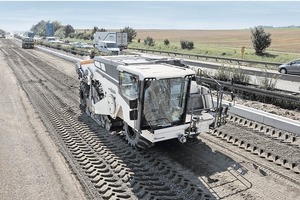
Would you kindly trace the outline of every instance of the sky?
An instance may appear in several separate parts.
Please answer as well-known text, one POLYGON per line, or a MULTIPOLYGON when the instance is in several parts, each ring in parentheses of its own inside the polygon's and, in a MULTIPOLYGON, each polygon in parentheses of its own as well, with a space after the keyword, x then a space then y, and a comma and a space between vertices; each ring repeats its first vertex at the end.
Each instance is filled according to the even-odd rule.
POLYGON ((300 27, 300 1, 0 1, 0 29, 11 32, 18 31, 29 31, 32 26, 42 20, 49 21, 58 21, 63 25, 71 24, 75 29, 90 29, 94 27, 109 29, 122 29, 128 26, 134 29, 178 29, 203 30, 246 29, 261 25, 277 27, 295 25, 300 27))

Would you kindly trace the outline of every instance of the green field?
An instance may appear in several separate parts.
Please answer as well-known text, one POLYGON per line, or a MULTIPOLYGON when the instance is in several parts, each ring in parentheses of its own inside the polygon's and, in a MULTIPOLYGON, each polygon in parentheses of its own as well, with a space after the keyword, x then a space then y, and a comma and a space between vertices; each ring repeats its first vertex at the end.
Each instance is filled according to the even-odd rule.
POLYGON ((300 57, 300 28, 274 28, 272 29, 265 29, 266 32, 271 33, 272 44, 266 51, 265 56, 259 56, 255 55, 251 40, 251 32, 249 29, 241 30, 136 30, 137 34, 136 39, 128 46, 134 48, 152 48, 150 49, 180 52, 195 54, 201 54, 215 56, 234 58, 241 58, 241 47, 244 46, 245 50, 244 59, 248 60, 252 60, 283 63, 300 57), (180 49, 180 40, 186 40, 193 41, 195 49, 189 51, 187 50, 184 51, 180 49), (151 47, 144 45, 144 40, 149 36, 155 40, 155 46, 151 47), (163 42, 166 38, 170 41, 170 45, 166 46, 163 42), (137 43, 138 39, 140 39, 140 43, 137 43))

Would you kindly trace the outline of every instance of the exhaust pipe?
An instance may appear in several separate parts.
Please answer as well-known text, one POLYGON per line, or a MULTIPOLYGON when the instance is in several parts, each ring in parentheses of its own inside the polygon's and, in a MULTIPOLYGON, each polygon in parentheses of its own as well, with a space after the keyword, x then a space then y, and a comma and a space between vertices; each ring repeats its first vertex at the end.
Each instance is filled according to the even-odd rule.
POLYGON ((183 135, 179 135, 178 138, 179 142, 184 143, 187 141, 186 137, 183 135))

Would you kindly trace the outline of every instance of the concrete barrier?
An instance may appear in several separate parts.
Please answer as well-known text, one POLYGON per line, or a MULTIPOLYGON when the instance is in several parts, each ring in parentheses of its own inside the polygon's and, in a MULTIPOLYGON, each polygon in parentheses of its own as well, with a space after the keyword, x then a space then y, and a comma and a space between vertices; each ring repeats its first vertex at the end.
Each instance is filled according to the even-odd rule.
POLYGON ((79 62, 83 60, 78 58, 77 58, 61 53, 51 50, 48 49, 43 47, 38 46, 35 48, 39 48, 38 49, 48 53, 59 57, 70 61, 73 62, 79 62))
MULTIPOLYGON (((264 124, 272 127, 296 134, 300 137, 300 122, 295 120, 269 113, 259 110, 244 106, 236 104, 230 108, 228 112, 239 116, 244 118, 264 124)), ((231 102, 223 101, 224 105, 229 105, 230 103, 231 102)))

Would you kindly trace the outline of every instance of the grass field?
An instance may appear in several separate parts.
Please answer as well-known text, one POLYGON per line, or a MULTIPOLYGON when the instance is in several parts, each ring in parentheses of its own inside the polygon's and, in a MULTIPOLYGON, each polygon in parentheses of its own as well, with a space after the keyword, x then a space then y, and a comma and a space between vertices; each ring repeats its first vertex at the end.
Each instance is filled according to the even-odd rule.
MULTIPOLYGON (((251 29, 235 30, 158 30, 152 29, 153 30, 142 29, 144 30, 135 29, 137 36, 129 46, 133 48, 143 48, 167 51, 209 55, 241 59, 241 47, 244 46, 245 50, 244 59, 248 60, 252 60, 283 63, 300 57, 300 28, 270 28, 265 30, 266 32, 271 33, 272 42, 270 47, 266 49, 266 54, 263 56, 256 56, 251 41, 251 29), (195 48, 192 50, 181 50, 180 45, 180 40, 188 40, 193 42, 195 48), (149 36, 155 40, 155 45, 151 47, 144 45, 144 40, 149 36), (167 38, 170 42, 170 46, 165 46, 163 42, 167 38), (140 43, 137 43, 138 39, 140 39, 140 43)), ((118 30, 106 30, 109 31, 120 31, 118 30)))
POLYGON ((194 49, 190 51, 184 51, 185 53, 189 52, 192 53, 228 57, 241 58, 241 47, 245 45, 245 54, 244 59, 274 62, 278 62, 280 63, 295 59, 300 57, 300 28, 274 28, 270 29, 265 29, 266 32, 271 33, 272 44, 266 51, 266 56, 256 56, 254 52, 251 40, 251 29, 239 30, 136 30, 137 35, 130 47, 143 48, 150 48, 143 44, 143 41, 149 36, 153 38, 155 42, 153 49, 171 51, 180 51, 180 41, 185 40, 194 41, 194 49), (166 39, 170 40, 170 45, 166 46, 162 43, 166 39), (140 38, 140 43, 136 42, 140 38))
MULTIPOLYGON (((244 45, 247 48, 252 48, 251 36, 251 32, 248 28, 244 30, 136 30, 137 34, 136 39, 140 39, 142 40, 149 36, 158 41, 162 41, 167 38, 171 42, 178 42, 183 39, 191 40, 197 45, 218 45, 224 47, 232 47, 239 48, 244 45)), ((280 51, 294 53, 300 53, 300 28, 275 28, 271 29, 265 29, 266 32, 271 33, 272 43, 268 50, 280 51)))

